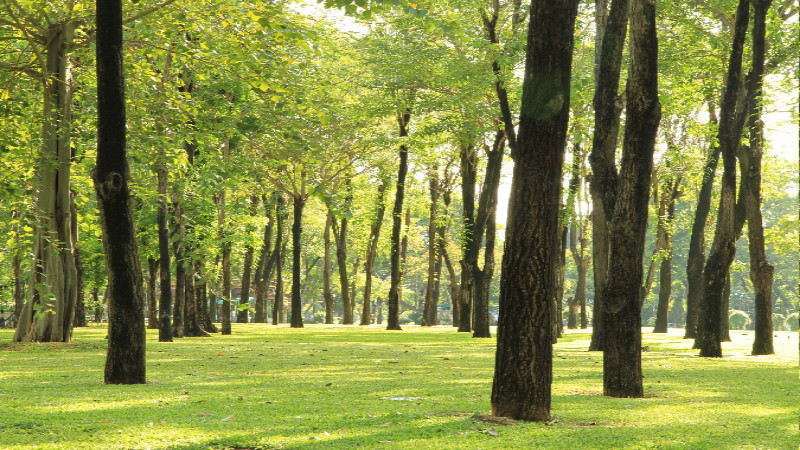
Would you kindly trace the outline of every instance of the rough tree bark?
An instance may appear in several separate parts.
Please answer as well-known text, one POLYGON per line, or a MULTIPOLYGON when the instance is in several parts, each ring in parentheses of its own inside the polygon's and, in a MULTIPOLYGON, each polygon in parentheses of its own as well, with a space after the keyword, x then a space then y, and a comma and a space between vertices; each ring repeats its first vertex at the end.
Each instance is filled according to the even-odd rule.
MULTIPOLYGON (((245 249, 245 254, 243 264, 240 295, 239 306, 237 309, 237 323, 247 323, 249 318, 249 304, 251 285, 251 277, 253 270, 253 261, 255 249, 252 245, 247 245, 245 249)), ((250 202, 251 209, 250 213, 253 218, 257 214, 258 197, 251 195, 250 202)), ((250 231, 255 231, 251 229, 250 231)))
MULTIPOLYGON (((218 195, 218 232, 221 242, 222 270, 222 280, 223 278, 221 298, 222 302, 221 307, 221 328, 220 330, 222 335, 230 335, 232 331, 231 328, 231 298, 232 294, 231 281, 231 243, 228 234, 226 223, 226 190, 222 189, 218 195)), ((230 138, 226 136, 223 141, 223 159, 227 160, 229 155, 230 147, 230 138)))
POLYGON ((460 262, 461 270, 459 317, 459 323, 458 332, 472 332, 472 310, 475 290, 474 285, 474 275, 478 260, 478 255, 481 243, 475 233, 475 219, 474 215, 475 201, 475 186, 477 174, 477 153, 472 143, 462 143, 460 147, 460 164, 463 216, 463 231, 462 258, 460 262))
MULTIPOLYGON (((387 303, 388 307, 387 330, 401 330, 399 323, 399 307, 401 283, 401 262, 400 258, 403 203, 405 187, 405 180, 408 169, 408 148, 404 141, 400 146, 397 185, 394 205, 392 213, 393 224, 391 238, 391 268, 390 289, 387 303)), ((410 119, 410 110, 406 110, 397 116, 401 138, 408 137, 408 126, 410 119)))
POLYGON ((744 193, 747 214, 750 261, 750 276, 755 292, 755 337, 752 349, 752 355, 763 355, 774 354, 772 319, 772 290, 774 267, 766 259, 761 207, 761 164, 763 144, 763 124, 761 120, 762 101, 763 97, 762 90, 764 70, 765 46, 765 32, 766 14, 772 0, 758 0, 752 2, 754 9, 753 17, 754 25, 752 33, 753 38, 753 68, 751 74, 755 94, 753 100, 752 113, 749 118, 749 128, 750 136, 749 149, 748 192, 744 193))
POLYGON ((44 54, 45 60, 42 139, 38 172, 39 190, 35 208, 36 221, 30 282, 31 296, 22 308, 13 340, 17 342, 70 342, 72 334, 74 310, 77 296, 77 271, 75 263, 70 202, 71 128, 72 81, 71 48, 75 26, 74 20, 50 25, 47 30, 44 54))
POLYGON ((382 177, 378 189, 376 203, 376 212, 371 224, 366 256, 364 265, 365 277, 365 283, 361 318, 360 325, 370 325, 372 320, 371 313, 372 273, 377 252, 378 242, 385 212, 385 195, 387 187, 387 183, 386 179, 382 177))
POLYGON ((146 382, 145 357, 144 294, 139 256, 133 221, 133 207, 128 186, 130 175, 126 151, 126 126, 122 47, 123 41, 121 0, 98 0, 96 4, 97 22, 96 54, 97 58, 98 130, 97 164, 92 173, 100 215, 108 278, 109 308, 108 346, 104 380, 106 384, 141 384, 146 382))
MULTIPOLYGON (((287 216, 287 211, 285 205, 285 201, 282 194, 278 194, 276 200, 276 217, 277 215, 276 226, 277 226, 275 247, 273 251, 276 276, 276 281, 275 294, 272 312, 272 324, 275 325, 285 322, 285 313, 283 297, 283 283, 282 272, 286 248, 286 244, 284 241, 284 229, 287 216)), ((268 289, 270 276, 267 276, 264 290, 268 289)))
POLYGON ((185 284, 186 272, 184 244, 185 228, 182 218, 183 214, 182 206, 176 193, 173 205, 173 222, 175 226, 175 233, 178 237, 173 244, 173 250, 175 262, 175 288, 174 307, 172 321, 172 338, 183 338, 185 335, 185 284))
MULTIPOLYGON (((354 300, 350 292, 350 284, 347 269, 347 243, 348 221, 346 215, 339 220, 334 216, 331 223, 335 238, 337 265, 339 275, 343 309, 342 325, 352 325, 354 322, 354 300)), ((346 183, 347 196, 345 200, 345 208, 349 209, 352 203, 352 187, 348 179, 346 183)))
POLYGON ((156 288, 158 273, 158 260, 149 256, 148 262, 147 300, 148 320, 147 329, 158 329, 158 320, 156 296, 156 288))
POLYGON ((659 210, 659 222, 658 227, 662 234, 663 238, 663 251, 667 254, 661 259, 659 286, 659 298, 655 325, 653 333, 668 333, 669 311, 669 305, 672 289, 672 225, 675 214, 675 201, 677 194, 677 183, 672 182, 669 191, 662 192, 659 210))
POLYGON ((593 102, 595 113, 595 123, 591 153, 589 158, 593 173, 590 185, 593 206, 592 217, 593 262, 595 294, 594 298, 593 331, 589 351, 602 351, 605 347, 605 337, 606 331, 604 290, 609 276, 610 228, 616 196, 617 172, 615 161, 623 99, 618 93, 623 50, 626 36, 629 12, 629 0, 614 0, 609 12, 606 7, 608 0, 597 0, 596 5, 596 32, 597 40, 595 50, 596 70, 595 75, 597 86, 593 102))
POLYGON ((616 200, 613 205, 604 200, 604 208, 607 212, 613 210, 610 240, 609 277, 603 291, 603 298, 606 329, 605 333, 603 367, 604 395, 614 397, 643 397, 641 359, 641 290, 643 274, 642 264, 647 226, 648 207, 655 141, 661 114, 657 85, 658 53, 655 18, 655 3, 651 0, 634 0, 631 9, 631 55, 626 94, 627 100, 625 134, 620 172, 617 182, 607 185, 602 182, 604 195, 608 195, 608 189, 615 191, 616 200))
POLYGON ((437 324, 437 318, 438 299, 434 296, 438 280, 436 278, 436 264, 440 257, 437 233, 438 207, 440 193, 439 190, 438 166, 434 165, 429 175, 429 189, 430 201, 428 235, 428 262, 427 281, 421 326, 432 326, 437 324))
POLYGON ((262 199, 267 223, 264 229, 263 240, 255 272, 253 278, 253 283, 255 291, 254 308, 255 309, 254 318, 254 323, 266 323, 267 319, 267 307, 268 281, 271 277, 271 273, 266 273, 268 263, 272 259, 272 236, 274 229, 275 221, 272 212, 272 204, 266 195, 262 195, 262 199))
POLYGON ((730 265, 735 257, 736 154, 741 132, 734 124, 736 97, 741 78, 742 54, 749 18, 749 1, 740 0, 737 8, 734 29, 734 35, 725 89, 721 105, 720 120, 717 140, 723 160, 723 173, 719 208, 714 240, 703 271, 703 291, 695 345, 700 349, 700 357, 722 357, 720 329, 722 294, 730 265))
POLYGON ((535 1, 531 2, 527 51, 521 113, 510 199, 505 251, 502 262, 499 322, 493 386, 491 401, 493 414, 525 420, 545 421, 550 419, 550 388, 552 377, 552 304, 555 293, 562 167, 569 111, 570 81, 575 19, 578 5, 577 0, 535 1))

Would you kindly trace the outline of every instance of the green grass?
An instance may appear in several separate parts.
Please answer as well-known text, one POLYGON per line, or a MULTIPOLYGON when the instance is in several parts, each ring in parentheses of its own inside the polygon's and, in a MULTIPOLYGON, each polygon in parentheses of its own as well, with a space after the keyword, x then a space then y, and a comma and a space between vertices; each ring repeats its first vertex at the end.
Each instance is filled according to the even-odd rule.
POLYGON ((643 353, 645 399, 615 399, 602 397, 602 354, 587 351, 589 333, 569 331, 554 348, 554 375, 551 424, 529 423, 501 426, 476 421, 474 414, 489 414, 495 339, 474 339, 445 326, 426 330, 406 325, 404 332, 388 332, 378 327, 310 326, 304 329, 235 323, 231 337, 185 338, 172 343, 158 343, 155 330, 148 330, 148 384, 129 386, 104 386, 105 330, 100 328, 77 329, 72 344, 9 345, 13 330, 0 331, 0 448, 279 448, 312 449, 362 447, 395 449, 594 448, 798 448, 797 394, 798 348, 797 333, 776 332, 777 356, 748 357, 753 333, 733 332, 734 342, 724 344, 724 359, 700 359, 678 329, 667 335, 644 334, 644 343, 651 351, 643 353))

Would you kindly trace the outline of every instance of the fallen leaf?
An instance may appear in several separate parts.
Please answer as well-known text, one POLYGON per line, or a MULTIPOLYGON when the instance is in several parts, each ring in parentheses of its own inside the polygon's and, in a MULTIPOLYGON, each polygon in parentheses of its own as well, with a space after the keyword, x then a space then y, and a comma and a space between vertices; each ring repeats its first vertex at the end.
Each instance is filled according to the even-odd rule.
POLYGON ((486 430, 478 430, 479 433, 486 434, 494 436, 499 436, 499 433, 493 428, 486 430))
POLYGON ((393 422, 389 422, 379 425, 381 427, 385 427, 389 426, 393 424, 393 422))
POLYGON ((109 424, 113 422, 108 420, 107 420, 103 420, 98 422, 100 424, 109 424))
POLYGON ((224 353, 219 352, 215 354, 217 355, 215 356, 224 356, 224 353))
POLYGON ((598 424, 594 422, 583 422, 585 423, 580 423, 577 425, 584 426, 594 426, 598 424))
POLYGON ((332 386, 332 382, 330 382, 325 385, 327 387, 332 386))
POLYGON ((386 444, 394 442, 391 440, 387 440, 385 441, 378 441, 378 443, 382 444, 386 444))
POLYGON ((232 414, 221 419, 221 421, 226 422, 227 422, 233 419, 235 416, 236 415, 232 414))
POLYGON ((197 416, 210 416, 214 414, 211 412, 204 411, 202 412, 197 413, 197 416))

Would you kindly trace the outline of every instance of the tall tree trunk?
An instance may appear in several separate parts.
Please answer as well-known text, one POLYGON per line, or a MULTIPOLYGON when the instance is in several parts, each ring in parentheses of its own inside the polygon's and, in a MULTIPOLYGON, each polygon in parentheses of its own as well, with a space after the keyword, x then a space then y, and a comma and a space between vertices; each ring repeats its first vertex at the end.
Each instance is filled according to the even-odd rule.
POLYGON ((109 308, 108 347, 104 380, 106 384, 142 384, 146 382, 145 358, 144 295, 141 269, 133 219, 133 207, 128 186, 130 174, 126 149, 126 126, 122 47, 123 41, 121 0, 96 1, 97 39, 96 43, 98 103, 98 135, 97 164, 92 173, 100 216, 110 293, 109 308))
MULTIPOLYGON (((221 324, 221 335, 231 335, 231 300, 232 296, 231 279, 231 244, 227 229, 226 218, 226 190, 223 188, 218 196, 218 232, 221 242, 222 270, 222 275, 223 281, 222 285, 221 324)), ((223 141, 223 159, 227 159, 229 155, 230 145, 230 138, 226 136, 223 141)))
POLYGON ((606 329, 604 292, 609 276, 610 236, 611 231, 609 225, 613 217, 614 203, 616 199, 617 172, 615 162, 617 143, 619 133, 620 115, 624 102, 618 94, 622 57, 627 31, 629 8, 629 0, 615 0, 612 4, 610 11, 606 12, 607 0, 596 0, 597 41, 595 50, 596 74, 597 86, 593 102, 595 113, 595 123, 591 153, 589 158, 593 173, 590 188, 592 200, 594 286, 595 286, 593 325, 593 331, 589 351, 601 351, 605 350, 606 329))
POLYGON ((196 294, 197 292, 195 285, 196 281, 199 277, 198 273, 199 269, 197 261, 187 260, 187 273, 185 279, 185 295, 184 299, 185 309, 185 336, 192 337, 196 337, 201 336, 205 337, 209 335, 203 328, 200 318, 199 304, 199 300, 196 294))
POLYGON ((642 265, 647 227, 648 207, 655 141, 661 113, 658 97, 657 72, 658 51, 655 18, 655 3, 649 0, 633 0, 631 14, 631 56, 627 85, 627 100, 625 135, 619 180, 612 186, 617 198, 613 208, 610 242, 610 262, 609 277, 603 293, 606 330, 603 364, 604 372, 604 395, 614 397, 643 397, 641 359, 641 306, 642 265))
POLYGON ((668 333, 669 311, 669 306, 672 289, 672 237, 671 224, 673 223, 675 212, 674 198, 670 195, 668 205, 666 205, 666 216, 664 220, 659 215, 659 227, 664 227, 664 250, 666 254, 661 261, 660 269, 659 292, 659 297, 656 321, 653 333, 668 333), (663 220, 664 224, 660 224, 663 220))
MULTIPOLYGON (((408 149, 405 143, 400 145, 397 185, 394 205, 392 213, 393 223, 391 238, 391 268, 390 289, 388 299, 388 309, 387 330, 401 330, 399 323, 399 307, 401 283, 401 239, 403 202, 405 190, 405 181, 408 168, 408 149)), ((398 121, 401 138, 408 136, 408 125, 410 118, 410 109, 398 114, 398 121)))
POLYGON ((326 217, 323 241, 324 242, 323 265, 323 298, 325 305, 325 324, 334 324, 333 314, 334 304, 334 298, 331 285, 332 270, 331 263, 331 230, 333 218, 329 210, 326 217))
POLYGON ((720 329, 722 294, 730 266, 735 256, 736 153, 741 133, 734 123, 736 97, 741 76, 742 54, 749 18, 749 1, 740 0, 737 8, 733 42, 728 70, 728 76, 721 106, 720 121, 717 140, 723 160, 723 176, 717 222, 714 239, 703 273, 703 295, 700 307, 701 315, 698 321, 697 339, 695 345, 700 348, 700 357, 722 357, 720 329))
POLYGON ((78 237, 78 228, 79 230, 77 207, 75 203, 75 192, 71 190, 70 197, 71 219, 72 220, 71 229, 74 245, 74 256, 76 272, 76 299, 75 312, 73 322, 73 327, 87 327, 84 302, 84 271, 78 237))
POLYGON ((370 325, 372 321, 371 312, 372 275, 375 259, 377 255, 378 241, 382 225, 385 212, 385 195, 387 187, 387 183, 386 179, 382 177, 378 189, 378 196, 376 200, 376 207, 375 216, 372 220, 364 267, 365 275, 365 283, 363 299, 363 305, 360 325, 370 325))
MULTIPOLYGON (((265 194, 262 197, 267 223, 264 229, 263 240, 255 272, 253 278, 253 283, 255 292, 254 307, 255 311, 254 316, 254 323, 266 323, 267 319, 267 300, 269 285, 268 281, 271 277, 271 273, 265 273, 266 267, 268 263, 272 259, 272 236, 274 229, 275 222, 272 212, 272 206, 271 202, 265 194)), ((256 197, 251 197, 251 202, 255 203, 256 197)))
POLYGON ((291 305, 291 328, 303 328, 301 289, 301 273, 302 269, 301 262, 302 249, 301 245, 302 229, 302 214, 306 199, 302 195, 298 194, 293 197, 293 220, 292 233, 293 255, 291 305))
POLYGON ((481 243, 485 240, 484 253, 484 263, 482 269, 475 265, 473 269, 473 283, 474 289, 473 306, 473 338, 490 338, 489 293, 494 270, 494 257, 496 226, 496 210, 506 135, 502 130, 497 130, 491 149, 486 147, 487 159, 486 170, 483 183, 483 188, 479 197, 474 229, 476 243, 479 251, 481 243))
MULTIPOLYGON (((197 303, 197 307, 198 321, 202 330, 208 333, 217 333, 219 331, 212 321, 208 305, 209 304, 208 293, 208 284, 205 272, 205 263, 201 260, 195 260, 196 283, 195 281, 195 296, 197 303)), ((216 301, 214 298, 212 302, 216 301)))
POLYGON ((472 309, 475 291, 474 286, 474 273, 477 266, 478 254, 481 243, 475 234, 475 219, 474 215, 475 201, 475 186, 477 174, 477 155, 476 150, 472 144, 461 144, 460 153, 460 162, 463 214, 463 229, 462 258, 460 262, 461 270, 461 275, 459 315, 459 323, 458 332, 472 332, 472 309))
MULTIPOLYGON (((339 275, 343 309, 343 313, 342 324, 351 326, 354 322, 354 299, 350 294, 350 285, 347 268, 347 242, 348 220, 345 215, 339 222, 334 216, 332 223, 335 237, 337 264, 339 275)), ((349 210, 352 203, 352 187, 349 179, 345 181, 347 194, 345 201, 345 208, 349 210)))
POLYGON ((147 329, 158 329, 158 315, 156 297, 156 288, 158 273, 158 260, 153 257, 148 257, 148 275, 147 290, 148 320, 147 329))
MULTIPOLYGON (((284 226, 287 215, 285 205, 285 201, 282 194, 278 194, 276 198, 276 209, 277 225, 275 246, 273 251, 274 261, 274 265, 276 272, 276 280, 275 295, 272 312, 272 324, 275 325, 285 322, 285 314, 283 296, 283 285, 282 270, 285 256, 286 244, 283 239, 284 237, 284 226)), ((271 276, 268 274, 265 280, 264 290, 267 291, 271 276)), ((272 257, 269 261, 273 261, 272 257)))
POLYGON ((24 283, 22 279, 22 271, 20 254, 17 249, 12 261, 14 281, 14 301, 16 320, 18 321, 25 301, 24 298, 23 289, 24 283))
POLYGON ((535 0, 531 4, 526 63, 519 130, 510 198, 505 250, 502 264, 497 348, 491 401, 493 414, 525 420, 545 421, 550 419, 550 389, 552 377, 552 300, 555 295, 558 239, 562 168, 569 111, 570 79, 575 19, 578 5, 577 0, 556 0, 547 2, 535 0))
POLYGON ((36 222, 33 246, 30 285, 32 295, 22 308, 13 340, 17 342, 67 342, 71 340, 75 305, 77 297, 77 271, 75 263, 70 201, 71 131, 72 81, 71 50, 75 26, 73 20, 49 25, 46 35, 44 87, 42 139, 38 172, 39 188, 35 209, 36 222))
POLYGON ((183 338, 185 334, 185 284, 186 272, 184 244, 185 234, 185 228, 183 222, 183 209, 177 194, 175 194, 175 200, 173 204, 173 221, 175 225, 175 233, 178 237, 174 242, 173 252, 175 256, 175 290, 174 307, 172 325, 172 337, 177 338, 183 338))
POLYGON ((434 165, 429 176, 429 190, 430 200, 428 234, 428 262, 427 281, 421 326, 432 326, 436 324, 436 315, 438 307, 437 300, 434 296, 437 281, 436 276, 436 264, 439 259, 438 246, 437 230, 439 191, 438 166, 434 165))
POLYGON ((248 245, 246 248, 243 264, 243 269, 241 283, 241 289, 239 305, 237 312, 237 323, 248 323, 251 276, 253 263, 254 249, 252 246, 248 245))
MULTIPOLYGON (((156 170, 157 178, 157 192, 158 198, 157 217, 159 260, 159 316, 158 320, 159 342, 172 342, 172 326, 171 319, 172 315, 171 264, 169 249, 169 232, 167 224, 167 190, 168 178, 166 152, 164 145, 159 145, 156 170)), ((166 59, 161 81, 159 88, 161 93, 165 93, 172 60, 172 54, 169 50, 166 55, 166 59)))
POLYGON ((749 152, 748 189, 746 200, 750 262, 750 276, 755 292, 755 337, 752 349, 752 355, 765 355, 774 354, 772 314, 772 290, 774 267, 766 259, 761 207, 761 163, 763 147, 763 124, 761 117, 763 95, 762 90, 764 70, 765 44, 765 26, 767 10, 772 0, 753 1, 754 11, 753 44, 753 69, 751 74, 754 84, 754 102, 749 120, 750 145, 749 152))

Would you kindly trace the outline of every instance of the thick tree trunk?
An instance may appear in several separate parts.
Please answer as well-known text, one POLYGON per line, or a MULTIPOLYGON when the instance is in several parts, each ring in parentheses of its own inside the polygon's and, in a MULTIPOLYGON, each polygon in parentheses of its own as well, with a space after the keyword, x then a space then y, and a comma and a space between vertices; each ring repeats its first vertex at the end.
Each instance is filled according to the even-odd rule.
POLYGON ((331 285, 332 270, 331 263, 331 229, 333 218, 331 212, 328 211, 325 225, 323 243, 324 241, 323 266, 323 298, 325 306, 325 324, 334 324, 333 316, 334 302, 334 298, 331 285))
POLYGON ((46 34, 43 115, 42 139, 38 172, 39 188, 36 204, 36 221, 30 282, 31 296, 21 310, 13 342, 67 342, 71 340, 77 292, 77 271, 75 263, 70 200, 71 133, 72 79, 71 52, 75 23, 68 21, 49 25, 46 34))
POLYGON ((479 250, 482 243, 475 232, 475 188, 478 160, 476 150, 472 144, 462 144, 460 150, 460 164, 463 212, 463 229, 462 258, 460 262, 461 270, 461 275, 459 315, 459 323, 458 332, 472 332, 472 310, 475 292, 474 277, 477 267, 479 250))
POLYGON ((377 255, 378 241, 382 225, 385 212, 385 194, 387 187, 387 181, 383 177, 378 187, 378 196, 376 202, 376 209, 375 216, 372 221, 367 249, 364 268, 365 274, 365 283, 361 318, 360 325, 370 325, 372 321, 371 312, 372 275, 375 259, 377 255))
MULTIPOLYGON (((391 268, 390 289, 388 299, 388 309, 387 330, 401 330, 399 323, 399 311, 400 293, 402 280, 401 275, 401 239, 403 202, 405 190, 405 181, 408 169, 408 149, 405 143, 400 145, 397 183, 395 200, 392 214, 393 224, 391 238, 391 268)), ((398 114, 398 121, 401 138, 408 136, 408 125, 410 118, 410 109, 398 114)))
POLYGON ((435 298, 436 285, 438 281, 436 278, 436 266, 437 262, 440 258, 437 231, 439 191, 438 167, 434 166, 431 170, 429 185, 430 204, 429 213, 428 238, 428 262, 427 281, 421 326, 431 326, 435 325, 437 321, 436 317, 438 306, 438 298, 435 298))
POLYGON ((148 323, 147 326, 148 329, 158 329, 158 316, 156 296, 156 287, 158 275, 158 260, 152 257, 148 257, 148 271, 147 294, 148 323))
POLYGON ((595 291, 594 301, 593 330, 589 351, 601 351, 605 350, 606 329, 604 292, 609 276, 610 232, 609 225, 613 217, 614 203, 616 199, 617 172, 615 162, 616 151, 623 100, 618 94, 622 57, 627 31, 629 8, 629 0, 617 0, 613 2, 610 11, 606 12, 607 0, 597 0, 596 5, 596 31, 597 41, 595 50, 597 86, 593 102, 595 111, 595 123, 592 148, 589 159, 593 172, 590 188, 592 199, 594 287, 595 291))
POLYGON ((766 259, 761 207, 761 165, 763 141, 763 126, 761 115, 763 94, 762 90, 764 69, 765 39, 765 26, 767 10, 772 0, 753 1, 754 11, 753 46, 753 61, 752 80, 756 83, 753 110, 749 120, 750 144, 749 152, 748 189, 746 196, 746 204, 750 260, 750 276, 755 292, 755 337, 752 349, 752 355, 765 355, 774 354, 772 314, 772 290, 774 267, 766 259))
MULTIPOLYGON (((612 216, 609 278, 603 293, 606 331, 603 364, 604 372, 604 395, 614 397, 643 397, 641 354, 642 260, 644 253, 654 147, 661 111, 658 96, 657 73, 658 69, 657 60, 658 53, 655 18, 655 3, 648 0, 633 0, 631 12, 631 60, 628 74, 625 137, 619 179, 614 185, 616 199, 612 216)), ((608 45, 608 34, 604 45, 608 45)))
POLYGON ((301 289, 301 261, 302 249, 301 245, 302 229, 302 215, 305 202, 305 198, 300 194, 293 196, 293 220, 292 233, 293 255, 291 305, 291 328, 303 328, 301 289))
POLYGON ((577 0, 541 1, 534 0, 531 4, 526 63, 519 131, 510 197, 505 251, 502 264, 500 296, 500 309, 494 379, 491 401, 493 414, 525 420, 545 421, 550 419, 550 389, 552 377, 552 302, 555 295, 562 166, 569 112, 570 80, 575 19, 578 5, 577 0))
POLYGON ((108 349, 105 370, 105 384, 140 384, 146 382, 145 358, 144 296, 141 270, 133 219, 133 207, 128 186, 130 174, 126 151, 126 126, 122 47, 123 40, 122 23, 122 0, 97 1, 97 39, 96 43, 98 103, 98 138, 97 165, 92 174, 98 203, 109 284, 109 310, 108 349))
POLYGON ((734 124, 735 114, 734 107, 741 76, 742 54, 749 18, 749 1, 740 0, 737 8, 732 49, 728 70, 728 76, 721 106, 718 142, 723 160, 723 170, 722 183, 716 230, 712 247, 703 271, 703 294, 701 306, 701 316, 698 321, 697 339, 695 345, 700 348, 700 357, 722 357, 720 329, 722 294, 730 266, 735 256, 736 153, 741 132, 734 124))
POLYGON ((256 267, 253 283, 255 291, 254 308, 255 309, 254 318, 254 323, 267 323, 267 300, 269 285, 269 281, 271 278, 271 269, 274 268, 274 258, 272 252, 272 236, 274 229, 275 222, 272 212, 272 205, 265 194, 262 198, 265 211, 265 217, 267 221, 263 235, 263 242, 256 267), (272 262, 269 269, 266 267, 272 262))

